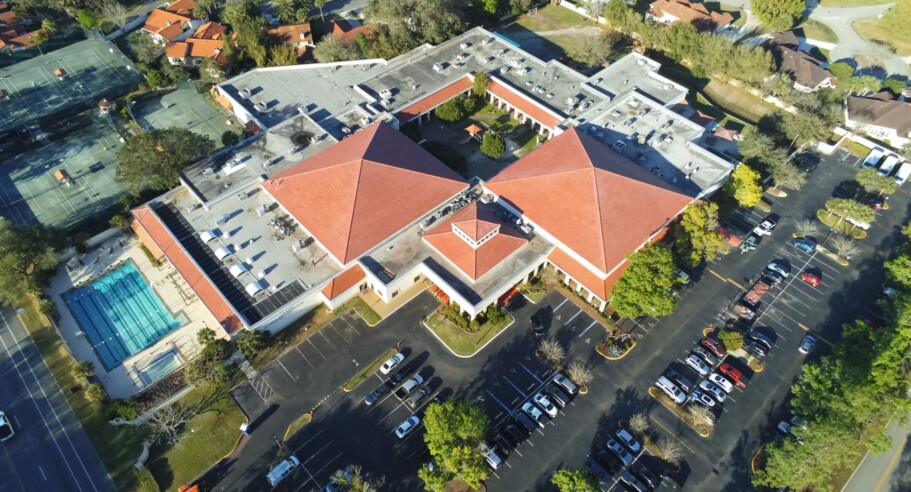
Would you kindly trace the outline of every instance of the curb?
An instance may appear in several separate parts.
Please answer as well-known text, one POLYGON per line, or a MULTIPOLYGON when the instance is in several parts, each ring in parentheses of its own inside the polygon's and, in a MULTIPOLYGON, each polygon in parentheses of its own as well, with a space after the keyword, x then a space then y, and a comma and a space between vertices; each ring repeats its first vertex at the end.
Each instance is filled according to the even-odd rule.
POLYGON ((669 407, 664 401, 660 399, 653 393, 659 391, 653 386, 648 388, 648 393, 652 398, 656 400, 666 408, 673 414, 681 421, 682 421, 702 438, 709 438, 712 434, 712 432, 708 432, 704 433, 695 427, 689 422, 678 415, 678 414, 674 409, 669 407))
POLYGON ((632 341, 632 345, 624 351, 621 355, 616 357, 610 356, 604 353, 600 349, 600 345, 596 345, 595 349, 597 353, 603 357, 608 360, 615 361, 620 360, 626 357, 638 344, 637 340, 633 338, 632 341))
POLYGON ((505 326, 494 336, 474 352, 468 355, 461 355, 454 352, 434 331, 427 323, 426 318, 422 323, 439 342, 453 355, 459 358, 467 359, 475 356, 495 340, 510 327, 516 322, 515 316, 509 313, 510 317, 512 317, 512 321, 505 326))
POLYGON ((310 420, 301 427, 292 433, 289 434, 289 432, 291 425, 287 427, 282 439, 283 442, 288 440, 289 437, 302 430, 305 426, 310 424, 313 422, 314 416, 313 417, 314 412, 311 411, 303 415, 310 415, 310 420))
POLYGON ((763 450, 766 444, 762 444, 755 454, 751 460, 751 472, 754 473, 756 472, 756 461, 759 457, 763 450))

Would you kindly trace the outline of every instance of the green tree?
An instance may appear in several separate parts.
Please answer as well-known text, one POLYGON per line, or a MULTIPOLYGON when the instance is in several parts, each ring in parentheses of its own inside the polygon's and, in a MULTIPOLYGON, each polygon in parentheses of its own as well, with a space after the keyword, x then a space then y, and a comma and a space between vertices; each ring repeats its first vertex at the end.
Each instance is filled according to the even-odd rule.
POLYGON ((42 20, 41 24, 41 28, 49 35, 53 35, 57 32, 59 28, 57 22, 49 18, 47 18, 42 20))
POLYGON ((753 11, 768 28, 773 31, 781 31, 790 29, 801 17, 806 7, 806 0, 753 0, 752 5, 753 11))
POLYGON ((514 15, 520 14, 529 10, 533 4, 534 0, 507 0, 510 8, 510 13, 514 15))
POLYGON ((490 83, 490 79, 486 72, 481 71, 475 74, 472 86, 472 94, 478 97, 482 97, 486 95, 488 87, 490 83))
POLYGON ((885 263, 885 268, 888 278, 893 281, 900 283, 907 288, 911 288, 911 256, 905 255, 901 255, 892 260, 885 263))
POLYGON ((10 306, 17 305, 23 296, 30 292, 37 292, 45 286, 57 265, 57 256, 53 243, 53 232, 39 224, 29 225, 13 224, 4 218, 0 218, 0 302, 10 306))
POLYGON ((298 64, 297 51, 292 45, 284 44, 285 45, 272 46, 269 50, 270 53, 269 66, 289 66, 298 64))
POLYGON ((570 59, 588 66, 593 67, 600 65, 612 52, 613 43, 610 38, 599 33, 594 35, 577 35, 577 42, 568 46, 566 54, 570 59))
POLYGON ((488 416, 479 408, 466 400, 451 398, 442 403, 432 403, 427 406, 424 417, 425 434, 424 438, 430 453, 436 461, 437 468, 432 472, 425 466, 418 472, 427 487, 435 491, 440 491, 447 482, 458 479, 466 482, 472 489, 476 489, 487 476, 489 469, 479 451, 481 444, 487 433, 489 426, 488 416))
POLYGON ((243 330, 235 336, 235 343, 238 349, 245 358, 252 358, 266 346, 266 336, 262 331, 254 330, 243 330))
POLYGON ((563 468, 554 473, 551 479, 551 483, 555 485, 560 492, 595 492, 599 490, 591 473, 586 468, 580 467, 573 469, 563 468))
POLYGON ((99 26, 100 18, 97 14, 87 9, 77 9, 76 14, 76 18, 81 27, 85 29, 94 29, 99 26))
POLYGON ((740 164, 733 171, 729 180, 724 187, 737 201, 743 207, 749 208, 758 204, 762 197, 763 191, 759 183, 760 174, 745 164, 740 164))
POLYGON ((323 8, 327 2, 327 0, 314 0, 313 4, 319 9, 320 15, 321 20, 324 21, 324 17, 323 8))
POLYGON ((801 171, 794 163, 787 160, 785 152, 781 149, 777 149, 773 156, 778 156, 781 160, 769 165, 769 169, 776 186, 796 190, 800 190, 807 180, 807 174, 801 171))
POLYGON ((149 34, 143 31, 138 31, 128 37, 128 42, 132 51, 133 51, 141 64, 150 64, 159 58, 162 53, 160 47, 156 45, 149 34))
POLYGON ((483 137, 480 149, 483 154, 494 159, 500 159, 505 153, 505 143, 503 138, 496 133, 491 131, 486 131, 483 137))
POLYGON ((882 88, 887 89, 895 95, 900 95, 902 90, 908 85, 905 81, 895 78, 891 77, 882 82, 882 88))
POLYGON ((90 378, 95 375, 94 366, 92 362, 86 361, 81 361, 76 364, 72 370, 72 374, 74 378, 81 379, 86 379, 90 378))
POLYGON ((853 199, 835 198, 825 201, 825 207, 830 216, 834 215, 839 218, 838 224, 845 219, 852 219, 859 222, 870 223, 875 219, 875 211, 871 208, 859 203, 853 199))
POLYGON ((850 79, 854 74, 854 68, 850 64, 843 62, 837 62, 829 65, 828 69, 836 79, 840 81, 844 81, 850 79))
POLYGON ((849 93, 864 93, 870 91, 878 91, 882 86, 882 81, 875 77, 868 75, 864 75, 860 76, 854 76, 844 80, 839 83, 839 87, 843 90, 849 93))
POLYGON ((177 65, 173 65, 168 62, 166 63, 162 63, 161 70, 162 75, 170 82, 173 83, 180 81, 185 81, 190 80, 191 76, 189 72, 182 67, 177 65))
POLYGON ((158 88, 163 86, 167 84, 167 80, 165 76, 158 70, 153 68, 144 67, 140 66, 140 70, 144 76, 148 85, 152 88, 158 88))
POLYGON ((671 291, 678 281, 677 270, 671 251, 663 245, 655 244, 646 247, 628 256, 629 265, 611 293, 610 305, 619 315, 630 318, 637 318, 647 314, 656 317, 668 315, 676 308, 677 299, 671 291))
POLYGON ((465 115, 464 106, 460 97, 457 97, 445 102, 434 110, 434 114, 440 119, 447 122, 454 122, 462 119, 465 115))
POLYGON ((744 343, 743 335, 740 332, 732 330, 723 330, 719 335, 720 340, 728 351, 732 351, 737 350, 743 347, 744 343))
POLYGON ((351 492, 377 492, 382 486, 385 481, 381 478, 376 478, 363 472, 362 468, 358 465, 352 465, 343 470, 338 470, 331 476, 331 481, 344 490, 351 492))
POLYGON ((493 16, 495 16, 498 14, 500 7, 500 0, 483 0, 483 7, 484 11, 493 16))
POLYGON ((359 58, 359 54, 357 50, 353 45, 344 42, 335 36, 330 35, 324 37, 321 41, 317 43, 313 51, 313 55, 316 60, 321 63, 328 63, 342 61, 354 60, 359 58))
POLYGON ((777 146, 774 140, 769 134, 764 132, 757 127, 751 126, 747 126, 741 133, 738 148, 741 155, 744 159, 761 159, 776 150, 777 146))
POLYGON ((47 299, 42 299, 38 304, 38 308, 41 313, 46 316, 50 318, 55 318, 57 315, 57 310, 56 305, 53 300, 47 299))
POLYGON ((713 260, 719 252, 724 251, 725 245, 724 239, 716 229, 718 225, 718 206, 714 203, 701 201, 690 204, 682 215, 679 223, 674 230, 674 248, 677 255, 693 267, 697 266, 705 260, 713 260))
POLYGON ((294 0, 273 0, 272 5, 275 13, 281 22, 288 24, 294 23, 297 17, 297 9, 294 0))
POLYGON ((240 142, 241 138, 240 135, 230 130, 228 130, 222 133, 221 140, 223 146, 227 147, 235 145, 240 142))
POLYGON ((216 334, 213 329, 204 328, 197 331, 196 338, 198 344, 204 347, 210 345, 217 339, 216 334))
POLYGON ((48 42, 49 36, 46 31, 42 29, 35 32, 31 37, 33 42, 37 45, 42 45, 48 42))
POLYGON ((107 395, 104 389, 99 383, 93 383, 89 384, 84 393, 84 398, 90 402, 97 403, 102 403, 107 399, 107 395))
POLYGON ((159 191, 169 189, 178 183, 180 174, 186 166, 200 158, 211 154, 215 149, 215 143, 209 138, 181 128, 169 128, 165 129, 156 129, 133 136, 126 143, 118 152, 118 163, 114 178, 131 193, 138 196, 145 188, 159 191))
POLYGON ((217 84, 225 80, 225 75, 224 71, 217 61, 213 58, 208 57, 203 59, 199 67, 199 72, 200 80, 207 83, 217 84))
POLYGON ((780 127, 785 136, 791 140, 791 148, 796 144, 803 146, 814 144, 821 141, 825 141, 831 135, 831 129, 828 122, 818 116, 818 115, 808 111, 799 111, 795 113, 787 112, 783 113, 780 123, 780 127))
POLYGON ((764 468, 755 472, 752 479, 754 485, 775 488, 785 487, 792 490, 802 490, 806 489, 829 490, 834 473, 841 467, 854 466, 853 460, 858 454, 857 440, 853 432, 836 423, 828 425, 810 423, 807 430, 799 432, 803 445, 791 439, 780 440, 770 444, 765 448, 766 464, 764 468))
POLYGON ((857 172, 855 179, 862 188, 869 193, 883 194, 890 195, 896 192, 898 188, 898 183, 892 178, 881 175, 876 168, 866 167, 857 172))

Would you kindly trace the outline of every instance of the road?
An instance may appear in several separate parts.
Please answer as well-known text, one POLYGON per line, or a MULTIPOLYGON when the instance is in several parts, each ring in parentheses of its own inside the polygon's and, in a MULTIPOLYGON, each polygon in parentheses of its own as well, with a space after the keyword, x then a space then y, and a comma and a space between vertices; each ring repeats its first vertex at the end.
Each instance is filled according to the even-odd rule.
POLYGON ((877 17, 890 8, 892 4, 848 8, 833 8, 817 7, 812 10, 809 17, 825 24, 833 30, 838 38, 838 42, 831 52, 831 60, 835 61, 862 56, 874 59, 881 64, 888 74, 895 74, 908 75, 911 71, 908 64, 895 54, 888 51, 876 48, 860 37, 853 27, 854 22, 860 19, 877 17))
POLYGON ((841 492, 896 492, 908 489, 911 484, 911 450, 907 445, 909 434, 907 426, 895 421, 888 426, 888 432, 892 440, 892 445, 888 452, 876 455, 868 453, 862 462, 841 492))
POLYGON ((0 408, 11 419, 16 435, 0 445, 0 491, 22 491, 40 489, 58 491, 103 492, 116 490, 94 449, 65 400, 39 353, 12 310, 5 308, 0 311, 0 381, 0 408))

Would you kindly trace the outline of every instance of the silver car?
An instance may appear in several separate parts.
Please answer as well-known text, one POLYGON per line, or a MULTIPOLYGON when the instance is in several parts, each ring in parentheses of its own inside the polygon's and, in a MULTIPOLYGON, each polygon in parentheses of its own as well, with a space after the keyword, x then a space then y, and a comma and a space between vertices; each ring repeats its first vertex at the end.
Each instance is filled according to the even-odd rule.
POLYGON ((706 407, 710 408, 714 408, 715 404, 715 400, 710 396, 699 389, 695 389, 690 396, 690 399, 706 407))
POLYGON ((700 357, 695 354, 690 354, 687 358, 685 363, 694 369, 702 376, 706 376, 712 370, 700 357))
POLYGON ((727 397, 727 393, 715 384, 708 380, 703 380, 699 385, 700 389, 714 397, 719 403, 723 403, 727 397))

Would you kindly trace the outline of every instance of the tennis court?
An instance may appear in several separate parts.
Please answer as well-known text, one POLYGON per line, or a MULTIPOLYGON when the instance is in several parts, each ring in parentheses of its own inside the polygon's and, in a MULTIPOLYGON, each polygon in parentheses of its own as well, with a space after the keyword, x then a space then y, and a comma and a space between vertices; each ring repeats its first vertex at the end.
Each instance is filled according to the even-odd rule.
POLYGON ((117 151, 122 144, 107 119, 96 116, 91 118, 91 124, 74 132, 62 139, 53 141, 35 150, 4 160, 0 170, 0 215, 12 221, 22 223, 40 222, 45 225, 71 229, 88 219, 98 216, 109 210, 124 191, 114 180, 117 151))
POLYGON ((88 39, 35 58, 24 61, 0 70, 0 88, 7 93, 8 100, 0 101, 0 133, 23 126, 29 122, 53 115, 77 105, 85 105, 84 109, 92 107, 102 98, 114 98, 133 90, 143 79, 132 64, 113 44, 95 39, 88 39))
MULTIPOLYGON (((202 95, 191 89, 178 89, 159 98, 145 102, 137 106, 133 111, 141 126, 145 129, 162 129, 172 127, 185 128, 199 134, 209 136, 214 142, 217 147, 221 147, 221 137, 224 132, 233 129, 226 124, 226 117, 219 110, 208 103, 202 95)), ((237 127, 232 130, 238 132, 237 127)))

